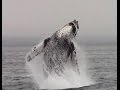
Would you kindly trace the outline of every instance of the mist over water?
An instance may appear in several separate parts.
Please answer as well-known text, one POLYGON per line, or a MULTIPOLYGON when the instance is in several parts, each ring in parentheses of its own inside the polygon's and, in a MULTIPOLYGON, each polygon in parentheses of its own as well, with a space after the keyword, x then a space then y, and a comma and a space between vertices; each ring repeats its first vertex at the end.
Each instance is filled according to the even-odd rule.
POLYGON ((43 66, 44 64, 42 60, 43 60, 43 56, 41 53, 39 56, 35 57, 35 59, 28 63, 26 63, 27 65, 28 70, 31 72, 31 76, 33 76, 33 79, 36 84, 41 89, 59 89, 72 88, 76 88, 80 87, 87 86, 91 85, 95 83, 96 82, 89 77, 91 77, 87 70, 88 66, 87 68, 88 64, 87 63, 87 58, 84 51, 75 43, 73 44, 75 44, 78 63, 80 74, 80 75, 76 72, 74 71, 73 67, 68 67, 70 66, 65 67, 65 69, 64 73, 60 76, 59 76, 55 74, 51 74, 51 75, 49 74, 47 78, 43 72, 43 68, 44 68, 43 66))

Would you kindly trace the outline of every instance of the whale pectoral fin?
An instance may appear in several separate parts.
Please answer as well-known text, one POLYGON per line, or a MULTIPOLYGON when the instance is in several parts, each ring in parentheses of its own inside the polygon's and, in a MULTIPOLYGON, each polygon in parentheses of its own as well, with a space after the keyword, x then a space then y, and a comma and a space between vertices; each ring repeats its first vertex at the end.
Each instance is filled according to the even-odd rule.
POLYGON ((76 66, 77 64, 76 54, 75 49, 71 54, 71 61, 73 66, 76 66))
POLYGON ((73 69, 78 72, 80 74, 79 68, 78 67, 78 63, 76 57, 76 51, 74 50, 71 55, 72 59, 71 57, 71 62, 72 66, 76 69, 73 69))
POLYGON ((47 44, 49 42, 50 38, 48 38, 46 39, 37 45, 33 47, 31 51, 27 54, 26 59, 27 62, 31 61, 32 59, 41 53, 47 44))
POLYGON ((72 53, 75 49, 73 42, 70 42, 69 47, 67 54, 67 55, 69 58, 70 54, 72 54, 72 53))
POLYGON ((26 61, 28 62, 32 60, 31 55, 28 53, 26 57, 26 61))
POLYGON ((41 53, 43 49, 44 44, 43 41, 41 43, 33 47, 31 51, 29 51, 26 57, 26 61, 28 62, 32 60, 33 58, 41 53))

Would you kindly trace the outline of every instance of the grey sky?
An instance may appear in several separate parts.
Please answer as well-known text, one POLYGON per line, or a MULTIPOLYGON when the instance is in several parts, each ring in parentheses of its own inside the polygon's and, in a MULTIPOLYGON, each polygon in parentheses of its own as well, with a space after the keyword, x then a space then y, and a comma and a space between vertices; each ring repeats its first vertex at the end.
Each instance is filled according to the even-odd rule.
POLYGON ((47 35, 49 35, 62 27, 67 23, 72 20, 75 19, 79 21, 80 28, 79 35, 83 38, 98 38, 102 37, 110 39, 116 39, 117 29, 117 0, 2 0, 2 15, 3 36, 12 37, 38 37, 42 35, 43 36, 47 37, 47 35))

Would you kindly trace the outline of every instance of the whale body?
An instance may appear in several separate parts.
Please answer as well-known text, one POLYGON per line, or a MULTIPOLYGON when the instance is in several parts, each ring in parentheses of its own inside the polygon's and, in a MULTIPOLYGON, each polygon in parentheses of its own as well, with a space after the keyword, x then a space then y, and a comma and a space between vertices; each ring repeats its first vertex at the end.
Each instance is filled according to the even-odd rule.
POLYGON ((72 21, 67 24, 59 30, 55 32, 52 36, 45 39, 39 44, 33 47, 28 53, 26 57, 26 62, 29 67, 30 72, 31 71, 34 78, 37 83, 41 89, 59 89, 75 87, 81 87, 79 86, 83 83, 80 79, 81 72, 79 68, 80 64, 79 65, 79 60, 77 57, 77 56, 80 51, 76 44, 73 40, 75 37, 79 29, 78 21, 74 20, 75 21, 72 21), (62 83, 57 83, 57 82, 61 82, 62 83))

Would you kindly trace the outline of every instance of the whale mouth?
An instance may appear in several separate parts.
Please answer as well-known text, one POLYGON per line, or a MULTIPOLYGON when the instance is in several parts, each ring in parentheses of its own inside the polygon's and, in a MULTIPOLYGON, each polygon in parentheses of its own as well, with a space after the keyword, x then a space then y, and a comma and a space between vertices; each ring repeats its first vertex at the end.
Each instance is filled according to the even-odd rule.
POLYGON ((69 23, 69 25, 71 25, 77 29, 79 29, 79 25, 77 20, 75 20, 69 23))
POLYGON ((77 29, 79 29, 78 21, 75 20, 71 22, 70 21, 69 25, 72 26, 72 32, 74 37, 75 37, 77 33, 77 29))
POLYGON ((74 20, 72 23, 77 27, 78 30, 79 28, 78 21, 74 20))

